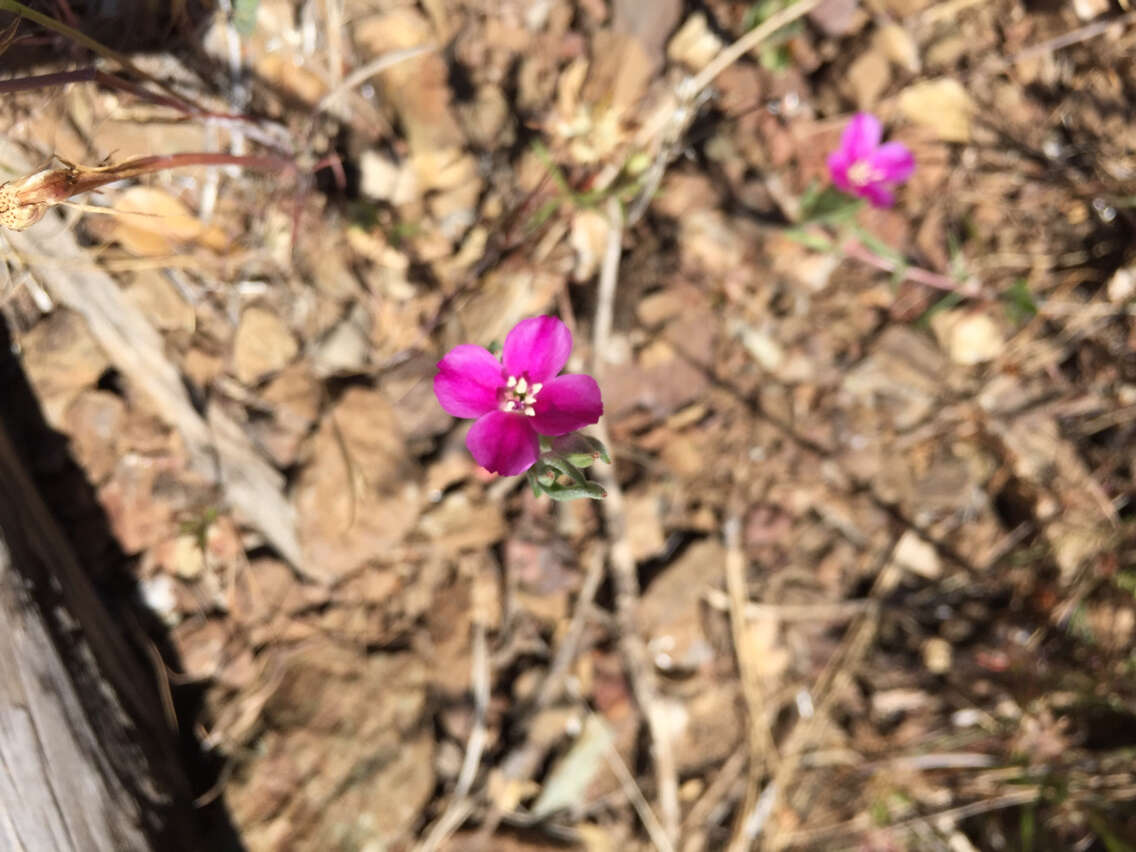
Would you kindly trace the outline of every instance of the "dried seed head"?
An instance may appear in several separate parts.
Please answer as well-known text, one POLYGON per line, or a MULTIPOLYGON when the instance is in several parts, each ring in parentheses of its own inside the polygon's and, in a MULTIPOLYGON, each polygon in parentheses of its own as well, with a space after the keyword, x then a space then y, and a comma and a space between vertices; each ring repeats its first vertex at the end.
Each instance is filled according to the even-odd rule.
POLYGON ((40 221, 51 206, 67 198, 72 192, 74 181, 72 169, 44 170, 28 176, 0 184, 0 225, 11 230, 23 230, 40 221))
POLYGON ((22 201, 13 182, 9 182, 0 185, 0 226, 10 230, 24 230, 42 219, 48 208, 47 204, 29 204, 22 201))

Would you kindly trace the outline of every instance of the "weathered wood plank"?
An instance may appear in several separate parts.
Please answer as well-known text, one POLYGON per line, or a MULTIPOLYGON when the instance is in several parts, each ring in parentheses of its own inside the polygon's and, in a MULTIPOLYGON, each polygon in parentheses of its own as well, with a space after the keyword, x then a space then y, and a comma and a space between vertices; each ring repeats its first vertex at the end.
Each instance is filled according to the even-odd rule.
POLYGON ((0 426, 0 848, 33 852, 88 852, 162 849, 169 852, 201 849, 201 835, 188 788, 154 689, 153 673, 145 669, 108 614, 66 540, 37 493, 4 429, 0 426))

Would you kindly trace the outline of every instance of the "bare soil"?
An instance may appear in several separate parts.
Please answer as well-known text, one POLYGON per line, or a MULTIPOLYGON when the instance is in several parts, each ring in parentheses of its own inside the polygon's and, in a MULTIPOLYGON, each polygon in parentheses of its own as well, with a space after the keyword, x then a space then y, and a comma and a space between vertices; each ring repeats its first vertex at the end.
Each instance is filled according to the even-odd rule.
MULTIPOLYGON (((152 666, 196 771, 201 804, 221 811, 249 850, 550 849, 1124 850, 1136 848, 1136 322, 1136 21, 1126 2, 1021 3, 1014 0, 829 0, 721 72, 696 103, 675 105, 675 89, 782 4, 542 0, 260 0, 254 28, 240 33, 221 10, 174 3, 158 44, 119 44, 142 70, 216 111, 253 116, 257 123, 195 118, 90 82, 4 96, 6 176, 26 175, 56 157, 89 166, 178 151, 256 152, 285 139, 297 172, 191 167, 101 189, 8 241, 4 317, 41 410, 81 469, 88 496, 72 531, 107 573, 106 592, 136 600, 160 654, 152 666), (576 337, 571 369, 598 376, 613 459, 607 502, 552 503, 476 468, 464 446, 465 427, 439 410, 430 385, 436 361, 453 344, 499 342, 517 320, 556 312, 576 337), (872 110, 916 154, 918 169, 891 210, 860 210, 855 224, 875 239, 823 247, 834 231, 801 226, 801 196, 827 181, 823 160, 856 110, 872 110), (597 295, 608 241, 622 246, 613 302, 597 295), (313 164, 332 154, 343 166, 308 179, 313 164), (400 60, 383 70, 352 74, 384 55, 400 60)), ((26 22, 7 65, 13 76, 87 66, 87 53, 26 22)), ((37 7, 91 27, 101 5, 71 0, 37 7)))

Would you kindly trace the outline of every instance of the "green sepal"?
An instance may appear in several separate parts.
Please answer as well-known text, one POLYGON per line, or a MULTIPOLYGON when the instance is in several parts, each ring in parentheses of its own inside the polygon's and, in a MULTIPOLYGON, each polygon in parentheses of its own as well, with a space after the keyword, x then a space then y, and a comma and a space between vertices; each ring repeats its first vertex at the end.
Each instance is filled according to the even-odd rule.
POLYGON ((555 454, 549 454, 540 461, 560 473, 570 478, 581 485, 585 485, 588 481, 581 470, 565 458, 555 454))
POLYGON ((545 493, 554 500, 565 501, 584 498, 597 500, 606 498, 606 491, 596 483, 586 482, 582 485, 557 485, 545 488, 545 493))
POLYGON ((592 465, 597 459, 610 464, 610 457, 603 443, 597 439, 580 433, 572 433, 554 438, 549 442, 548 449, 580 468, 586 468, 592 465))

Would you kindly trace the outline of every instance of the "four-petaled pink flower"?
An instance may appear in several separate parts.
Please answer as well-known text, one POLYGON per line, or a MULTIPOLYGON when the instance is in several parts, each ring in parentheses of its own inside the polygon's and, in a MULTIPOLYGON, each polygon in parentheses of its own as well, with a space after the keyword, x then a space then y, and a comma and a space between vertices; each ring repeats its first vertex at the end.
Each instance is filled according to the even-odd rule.
POLYGON ((882 129, 880 121, 873 115, 859 112, 852 119, 844 131, 839 148, 829 155, 827 162, 832 181, 841 190, 866 199, 875 207, 890 207, 894 201, 893 187, 908 179, 915 169, 914 156, 903 143, 893 142, 881 145, 882 129))
POLYGON ((443 410, 456 417, 477 419, 467 435, 467 446, 476 461, 487 470, 504 475, 522 474, 536 462, 540 451, 538 435, 560 436, 597 422, 603 412, 600 389, 592 377, 580 374, 558 376, 573 349, 571 331, 558 319, 547 315, 524 319, 511 330, 504 341, 501 362, 483 347, 466 344, 455 347, 439 362, 433 388, 443 410))

